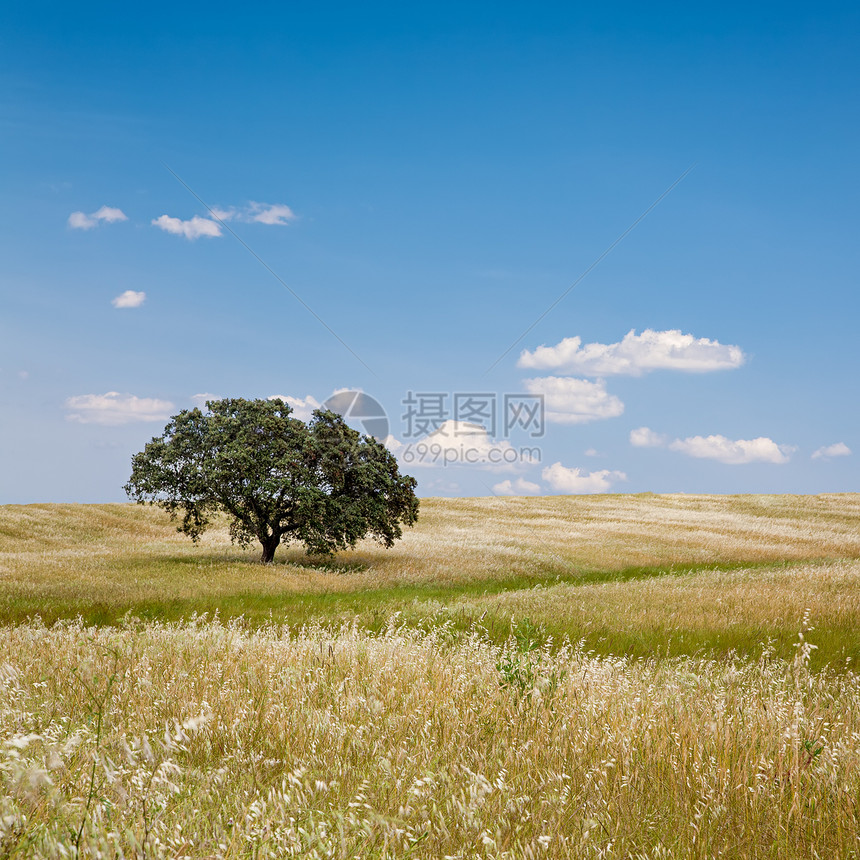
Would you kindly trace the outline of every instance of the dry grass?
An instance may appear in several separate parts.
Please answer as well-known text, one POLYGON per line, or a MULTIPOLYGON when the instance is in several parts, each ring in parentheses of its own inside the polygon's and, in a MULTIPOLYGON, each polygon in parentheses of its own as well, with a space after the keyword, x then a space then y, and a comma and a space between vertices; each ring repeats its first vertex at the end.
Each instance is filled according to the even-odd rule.
POLYGON ((637 661, 587 657, 576 649, 544 650, 523 634, 499 648, 477 632, 453 642, 444 627, 428 634, 392 627, 377 638, 348 627, 334 635, 317 628, 300 633, 207 623, 187 626, 153 624, 97 629, 68 625, 47 629, 34 624, 0 629, 0 784, 0 856, 33 857, 571 858, 850 857, 860 850, 857 821, 860 792, 860 682, 855 674, 808 673, 801 648, 793 665, 765 657, 756 662, 691 660, 637 661))
POLYGON ((860 856, 860 675, 860 495, 809 497, 622 496, 581 498, 425 500, 420 525, 390 553, 367 544, 329 564, 289 549, 277 565, 261 566, 215 531, 197 548, 175 533, 159 511, 120 505, 0 507, 0 671, 0 857, 307 858, 823 858, 860 856), (216 610, 223 620, 189 620, 194 613, 216 610))
POLYGON ((362 626, 378 631, 395 611, 416 625, 446 619, 467 630, 479 619, 497 643, 509 635, 511 619, 528 617, 558 639, 565 635, 602 654, 652 655, 741 652, 756 655, 769 640, 783 657, 790 657, 799 619, 808 608, 819 635, 814 665, 860 659, 860 606, 855 559, 860 558, 860 496, 641 496, 423 500, 419 524, 390 552, 369 542, 331 562, 305 557, 299 548, 283 548, 274 566, 257 565, 255 552, 231 547, 224 529, 209 532, 198 547, 177 533, 160 510, 129 505, 0 507, 0 622, 19 623, 38 615, 47 623, 80 616, 87 623, 117 624, 127 612, 146 619, 177 620, 205 612, 256 623, 339 623, 357 618, 362 626))

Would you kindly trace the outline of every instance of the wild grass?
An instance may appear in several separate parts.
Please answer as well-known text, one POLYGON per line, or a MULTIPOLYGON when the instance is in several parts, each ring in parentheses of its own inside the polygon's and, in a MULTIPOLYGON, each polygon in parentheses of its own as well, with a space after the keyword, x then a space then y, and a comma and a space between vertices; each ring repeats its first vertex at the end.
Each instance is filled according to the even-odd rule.
POLYGON ((333 560, 306 557, 298 547, 281 548, 273 566, 258 565, 256 552, 232 548, 224 528, 208 533, 198 546, 178 534, 160 510, 128 505, 41 505, 0 507, 0 623, 23 623, 38 615, 46 624, 79 617, 87 624, 118 624, 128 613, 146 620, 178 621, 204 612, 251 623, 339 624, 356 620, 362 628, 378 632, 397 611, 405 621, 423 629, 443 621, 464 632, 479 621, 497 644, 509 636, 511 616, 530 619, 559 640, 566 636, 598 654, 632 656, 745 654, 755 657, 769 647, 790 660, 799 620, 807 608, 819 635, 812 666, 850 667, 860 656, 860 495, 816 496, 623 496, 423 500, 419 523, 390 551, 369 542, 333 560))
POLYGON ((854 673, 809 672, 803 646, 789 663, 765 654, 757 660, 633 660, 589 656, 576 647, 539 645, 529 624, 520 624, 506 643, 496 646, 479 629, 457 638, 444 625, 425 634, 393 623, 376 636, 349 626, 334 633, 316 626, 300 632, 200 621, 189 624, 132 623, 120 628, 87 628, 73 622, 47 628, 36 623, 0 628, 0 855, 5 857, 302 858, 576 858, 849 857, 860 851, 860 682, 854 673))
POLYGON ((194 547, 156 510, 121 505, 0 507, 0 858, 646 858, 844 858, 860 856, 860 580, 860 495, 814 497, 633 496, 540 499, 424 500, 420 524, 390 553, 368 544, 331 562, 287 550, 276 565, 262 566, 216 531, 194 547))

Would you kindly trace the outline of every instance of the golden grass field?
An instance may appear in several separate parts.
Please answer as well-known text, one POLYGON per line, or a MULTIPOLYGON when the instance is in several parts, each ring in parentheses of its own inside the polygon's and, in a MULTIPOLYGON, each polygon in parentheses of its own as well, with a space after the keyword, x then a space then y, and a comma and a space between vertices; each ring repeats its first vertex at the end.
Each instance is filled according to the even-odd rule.
POLYGON ((177 533, 160 511, 126 505, 1 507, 0 522, 0 857, 669 858, 860 857, 860 680, 860 496, 638 496, 423 500, 419 524, 391 551, 367 544, 330 562, 281 548, 274 565, 262 566, 215 530, 196 546, 177 533))

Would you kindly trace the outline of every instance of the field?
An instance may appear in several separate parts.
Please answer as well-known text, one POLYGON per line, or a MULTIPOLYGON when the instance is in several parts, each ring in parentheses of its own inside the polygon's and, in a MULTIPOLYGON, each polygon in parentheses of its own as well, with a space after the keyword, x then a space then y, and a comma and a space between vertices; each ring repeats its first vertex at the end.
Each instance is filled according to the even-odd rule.
POLYGON ((860 857, 860 680, 860 496, 643 496, 424 500, 419 524, 390 552, 369 544, 329 561, 282 548, 274 565, 263 567, 216 530, 194 547, 156 510, 123 505, 2 507, 0 526, 0 857, 644 857, 860 857))

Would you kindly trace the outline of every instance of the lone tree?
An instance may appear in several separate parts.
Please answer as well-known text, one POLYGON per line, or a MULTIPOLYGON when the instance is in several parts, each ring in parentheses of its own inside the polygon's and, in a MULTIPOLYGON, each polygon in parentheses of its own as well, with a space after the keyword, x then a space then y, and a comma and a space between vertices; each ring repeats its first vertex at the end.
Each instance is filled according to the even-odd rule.
POLYGON ((207 414, 195 407, 171 418, 162 435, 154 438, 132 460, 132 474, 124 489, 133 501, 154 503, 168 511, 172 519, 183 514, 178 530, 197 541, 217 511, 229 515, 231 539, 246 547, 255 539, 262 543, 262 562, 270 563, 280 542, 301 541, 309 554, 329 554, 351 547, 368 534, 389 548, 402 536, 401 524, 414 525, 418 512, 415 478, 399 474, 397 461, 384 445, 373 438, 359 434, 333 412, 316 410, 308 424, 291 416, 292 409, 281 400, 226 399, 207 402, 207 414))

